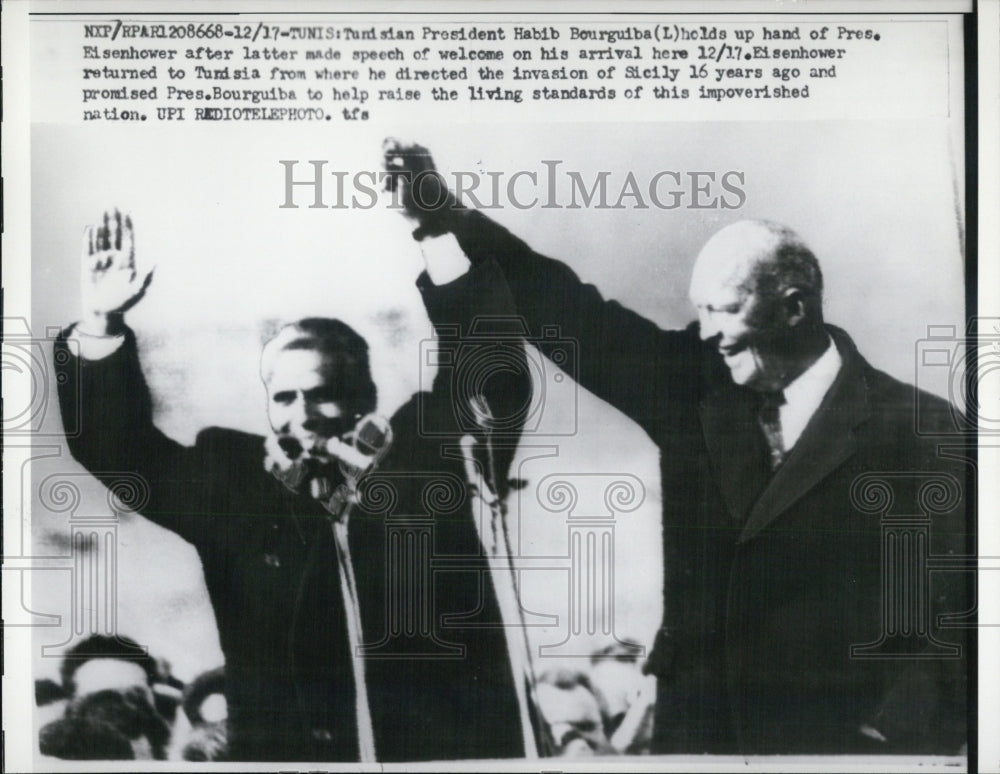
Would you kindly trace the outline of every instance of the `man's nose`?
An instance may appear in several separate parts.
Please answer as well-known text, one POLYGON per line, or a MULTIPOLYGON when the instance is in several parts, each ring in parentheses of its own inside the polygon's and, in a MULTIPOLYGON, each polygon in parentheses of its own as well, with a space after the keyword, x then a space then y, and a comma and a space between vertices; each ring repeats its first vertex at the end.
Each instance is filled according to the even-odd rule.
POLYGON ((319 402, 306 399, 303 401, 302 410, 302 424, 303 428, 309 431, 314 431, 329 421, 329 418, 322 410, 319 402))
POLYGON ((702 340, 708 340, 719 335, 720 331, 718 327, 715 323, 711 314, 704 310, 698 310, 699 326, 699 335, 702 340))
POLYGON ((285 414, 288 428, 299 428, 308 420, 308 414, 305 402, 301 396, 297 396, 286 408, 285 414))
POLYGON ((300 425, 303 430, 310 433, 321 434, 328 429, 330 421, 319 415, 313 415, 306 418, 300 425))

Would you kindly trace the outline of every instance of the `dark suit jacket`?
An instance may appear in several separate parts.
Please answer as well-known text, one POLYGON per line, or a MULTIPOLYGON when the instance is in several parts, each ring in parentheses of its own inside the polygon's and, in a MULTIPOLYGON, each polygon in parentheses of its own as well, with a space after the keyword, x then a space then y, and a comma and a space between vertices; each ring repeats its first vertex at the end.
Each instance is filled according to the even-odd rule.
MULTIPOLYGON (((143 475, 148 488, 135 509, 194 544, 200 554, 225 656, 232 757, 237 760, 357 761, 355 698, 335 549, 327 513, 311 498, 293 494, 263 470, 263 438, 217 427, 201 431, 194 447, 182 447, 154 426, 151 399, 140 368, 135 339, 130 330, 123 348, 103 360, 73 364, 71 358, 56 356, 64 421, 82 431, 67 441, 74 456, 98 477, 123 470, 143 475)), ((397 441, 369 482, 363 504, 351 514, 349 533, 366 643, 372 647, 365 665, 378 758, 383 761, 524 756, 514 688, 498 608, 476 531, 461 461, 441 452, 462 434, 452 403, 453 369, 441 369, 431 391, 415 396, 390 419, 397 441), (405 586, 414 577, 413 550, 425 557, 423 581, 405 586), (468 614, 465 622, 447 617, 468 614)), ((496 266, 484 265, 452 284, 434 288, 423 274, 418 284, 433 322, 440 327, 440 347, 455 346, 466 336, 475 313, 502 315, 512 306, 496 266)), ((498 417, 525 403, 531 381, 508 362, 493 377, 477 381, 498 417)), ((505 473, 516 445, 516 431, 498 451, 498 467, 505 473)), ((524 359, 522 339, 507 337, 507 352, 524 359)), ((478 356, 475 341, 456 356, 478 356)))
POLYGON ((915 433, 915 400, 919 398, 923 428, 936 433, 954 425, 950 406, 869 366, 844 331, 828 328, 843 360, 842 371, 784 464, 772 478, 758 420, 759 396, 736 385, 715 349, 700 341, 696 327, 667 332, 582 283, 567 265, 541 256, 478 212, 465 212, 453 228, 469 257, 494 256, 501 266, 522 315, 544 352, 541 326, 559 325, 559 339, 576 339, 579 360, 571 366, 581 384, 638 422, 660 448, 663 500, 664 620, 647 667, 659 677, 654 746, 657 752, 778 753, 958 752, 965 732, 965 652, 943 642, 963 646, 962 628, 941 629, 936 617, 969 609, 968 575, 926 571, 918 555, 960 558, 970 545, 965 509, 966 467, 936 454, 935 440, 915 433), (851 648, 881 641, 906 593, 922 594, 921 620, 900 623, 912 636, 899 636, 871 650, 851 648), (895 549, 914 552, 900 562, 913 571, 904 585, 882 587, 900 571, 886 557, 895 549), (930 514, 907 527, 892 516, 930 514), (882 484, 893 490, 893 503, 879 502, 882 484), (877 730, 885 742, 858 732, 863 724, 877 730), (948 494, 931 503, 934 482, 948 494))

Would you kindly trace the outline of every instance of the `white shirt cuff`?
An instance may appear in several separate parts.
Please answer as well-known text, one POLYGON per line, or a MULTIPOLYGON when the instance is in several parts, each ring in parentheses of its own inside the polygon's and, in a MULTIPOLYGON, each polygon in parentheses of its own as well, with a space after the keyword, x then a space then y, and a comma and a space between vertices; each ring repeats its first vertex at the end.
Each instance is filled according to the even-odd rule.
POLYGON ((437 236, 425 238, 419 242, 424 258, 428 275, 434 285, 444 285, 462 276, 469 270, 471 264, 453 233, 447 233, 437 236))
POLYGON ((78 353, 84 360, 98 360, 108 357, 119 349, 125 341, 125 334, 109 336, 97 336, 85 334, 79 330, 79 326, 75 326, 68 337, 67 341, 76 343, 78 353))

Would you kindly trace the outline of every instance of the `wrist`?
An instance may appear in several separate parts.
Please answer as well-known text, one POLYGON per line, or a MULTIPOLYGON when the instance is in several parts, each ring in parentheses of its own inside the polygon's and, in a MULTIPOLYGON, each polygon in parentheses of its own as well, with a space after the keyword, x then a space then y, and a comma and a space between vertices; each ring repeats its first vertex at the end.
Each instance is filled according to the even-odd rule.
POLYGON ((421 241, 428 237, 435 237, 455 231, 461 217, 461 213, 466 209, 451 191, 447 191, 446 200, 439 205, 420 210, 411 217, 418 223, 417 227, 411 234, 416 241, 421 241))
POLYGON ((76 325, 75 329, 80 335, 92 338, 116 338, 124 335, 126 328, 123 313, 107 313, 94 311, 87 315, 76 325))
POLYGON ((76 352, 83 361, 98 361, 106 358, 121 349, 125 345, 127 329, 119 314, 116 319, 110 315, 94 314, 73 325, 66 341, 75 342, 76 352))
POLYGON ((451 233, 445 233, 440 235, 430 236, 420 241, 420 247, 423 255, 428 276, 433 284, 437 286, 447 284, 464 275, 468 272, 471 264, 455 238, 451 233))

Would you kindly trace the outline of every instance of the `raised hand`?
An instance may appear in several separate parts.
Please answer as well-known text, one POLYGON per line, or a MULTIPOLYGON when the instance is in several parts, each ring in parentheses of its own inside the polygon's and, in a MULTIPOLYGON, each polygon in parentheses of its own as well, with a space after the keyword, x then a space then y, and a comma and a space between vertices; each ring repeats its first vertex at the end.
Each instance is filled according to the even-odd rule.
POLYGON ((448 231, 450 220, 459 206, 453 194, 448 190, 446 182, 436 169, 430 151, 417 143, 407 144, 394 138, 387 138, 383 144, 384 162, 386 173, 386 189, 395 194, 394 201, 400 204, 404 215, 417 223, 423 235, 436 235, 448 231))
POLYGON ((83 238, 81 277, 81 295, 84 318, 79 325, 85 333, 98 336, 108 335, 121 325, 121 315, 141 300, 153 278, 153 269, 143 272, 138 268, 135 259, 134 231, 130 217, 122 214, 116 209, 113 213, 104 212, 102 225, 86 227, 83 238))

